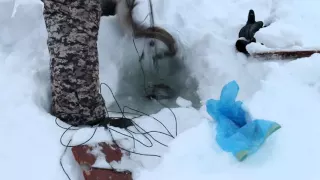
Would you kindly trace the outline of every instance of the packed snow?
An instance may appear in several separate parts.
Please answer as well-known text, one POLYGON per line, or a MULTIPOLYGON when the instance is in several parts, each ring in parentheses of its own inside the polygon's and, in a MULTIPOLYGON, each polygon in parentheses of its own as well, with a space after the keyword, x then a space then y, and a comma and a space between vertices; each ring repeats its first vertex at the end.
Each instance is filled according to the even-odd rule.
MULTIPOLYGON (((96 129, 88 128, 67 132, 61 141, 65 144, 72 138, 71 145, 76 145, 85 141, 95 134, 88 143, 111 141, 110 131, 120 146, 138 153, 156 155, 161 157, 132 154, 129 159, 124 159, 123 164, 113 162, 112 166, 133 170, 135 180, 175 180, 179 179, 228 180, 240 179, 253 180, 281 180, 285 179, 296 180, 306 179, 311 180, 318 180, 320 176, 317 166, 320 161, 318 138, 320 134, 319 128, 320 86, 320 54, 315 54, 308 58, 304 58, 293 61, 263 61, 246 57, 235 51, 234 46, 239 30, 245 23, 249 9, 255 10, 256 19, 271 23, 269 27, 261 29, 256 35, 257 41, 262 42, 265 46, 253 44, 249 48, 253 51, 260 49, 309 49, 320 48, 320 39, 317 35, 320 31, 320 14, 318 10, 320 2, 316 1, 286 0, 186 0, 182 1, 162 0, 152 0, 156 24, 167 29, 179 42, 180 53, 185 57, 184 62, 190 72, 189 76, 197 79, 198 87, 196 92, 201 101, 201 109, 194 108, 190 99, 180 97, 174 101, 178 106, 172 109, 164 108, 150 116, 144 116, 134 119, 136 123, 147 131, 159 131, 165 134, 151 132, 152 137, 135 134, 134 137, 141 142, 133 141, 128 132, 114 127, 109 131, 100 127, 96 129), (260 150, 243 162, 238 162, 233 156, 221 150, 215 141, 215 121, 206 113, 205 102, 211 98, 219 98, 221 88, 231 80, 236 80, 240 87, 238 99, 243 100, 254 117, 272 120, 280 124, 282 128, 268 138, 260 150), (116 132, 122 132, 125 136, 116 132)), ((49 56, 46 44, 47 34, 42 13, 43 4, 39 1, 14 0, 0 0, 0 7, 0 102, 0 139, 2 146, 0 153, 2 178, 13 180, 25 179, 32 180, 68 180, 59 163, 61 157, 62 163, 71 180, 82 180, 82 175, 72 156, 70 148, 64 153, 64 147, 60 143, 60 138, 64 130, 56 125, 55 118, 49 114, 50 102, 49 56)), ((99 38, 100 77, 102 82, 108 84, 114 93, 119 91, 118 83, 123 75, 119 69, 130 67, 130 63, 134 64, 136 53, 131 39, 119 32, 117 23, 114 17, 102 17, 99 38)), ((140 0, 135 17, 142 22, 148 12, 148 2, 140 0)), ((106 88, 103 93, 108 106, 115 102, 106 88)), ((139 51, 143 50, 144 40, 136 40, 139 51)), ((96 162, 96 166, 109 167, 103 162, 96 162)), ((57 121, 61 126, 68 127, 64 122, 57 121)), ((136 128, 130 127, 130 131, 137 132, 136 128)))

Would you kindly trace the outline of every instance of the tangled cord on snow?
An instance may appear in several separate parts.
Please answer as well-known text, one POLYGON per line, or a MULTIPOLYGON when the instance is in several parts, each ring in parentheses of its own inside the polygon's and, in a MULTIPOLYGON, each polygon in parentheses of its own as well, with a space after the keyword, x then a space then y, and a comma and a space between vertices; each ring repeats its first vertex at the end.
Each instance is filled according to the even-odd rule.
MULTIPOLYGON (((64 172, 69 180, 71 180, 62 163, 62 159, 67 150, 68 147, 73 147, 83 145, 89 142, 93 138, 96 133, 98 127, 101 126, 108 130, 112 139, 112 141, 118 148, 122 150, 130 153, 144 156, 161 157, 161 156, 153 154, 148 154, 140 153, 128 150, 119 146, 115 140, 112 131, 132 139, 133 141, 133 146, 134 150, 137 142, 144 146, 149 148, 153 147, 153 142, 145 135, 149 135, 154 141, 166 147, 168 146, 153 137, 150 133, 157 133, 165 135, 174 138, 172 134, 164 124, 160 121, 154 117, 135 109, 125 106, 121 109, 120 105, 116 99, 114 94, 109 86, 104 83, 100 83, 100 94, 104 101, 104 99, 101 93, 102 85, 106 86, 110 91, 113 97, 119 108, 120 112, 113 112, 116 113, 121 113, 123 117, 110 117, 107 107, 105 108, 107 115, 106 119, 103 121, 95 122, 90 126, 96 126, 93 133, 89 139, 82 143, 77 145, 71 146, 72 137, 66 145, 61 141, 66 133, 71 130, 78 130, 81 128, 76 128, 72 125, 67 128, 62 126, 58 124, 57 117, 55 120, 56 124, 61 128, 66 129, 63 133, 60 138, 60 142, 65 148, 65 149, 60 159, 60 164, 64 172), (152 130, 154 131, 147 131, 133 121, 136 118, 138 118, 142 116, 147 116, 152 118, 161 124, 165 128, 168 133, 152 130), (147 145, 135 138, 133 134, 141 135, 147 139, 150 144, 151 145, 147 145), (125 129, 131 136, 127 135, 116 130, 109 126, 113 126, 125 129), (134 132, 126 127, 133 126, 138 132, 134 132), (127 118, 125 114, 138 115, 132 118, 127 118), (125 109, 129 109, 137 113, 127 112, 126 113, 125 109)), ((177 136, 178 129, 177 118, 172 109, 166 106, 158 100, 158 98, 147 93, 146 81, 145 72, 141 61, 144 57, 144 50, 140 55, 133 36, 133 43, 136 51, 139 58, 139 62, 144 82, 145 97, 149 98, 154 100, 164 107, 169 109, 172 114, 173 114, 175 122, 175 135, 177 136)), ((148 14, 144 20, 145 21, 148 16, 151 16, 151 26, 154 27, 154 20, 153 15, 152 4, 150 0, 149 0, 150 14, 148 14)), ((157 49, 154 41, 150 41, 150 46, 154 47, 157 55, 157 49)))
MULTIPOLYGON (((124 106, 122 110, 112 91, 110 87, 104 83, 100 83, 100 94, 102 97, 101 90, 103 85, 109 88, 112 95, 120 110, 120 112, 114 112, 117 113, 121 113, 123 117, 110 117, 108 112, 112 112, 107 110, 107 107, 105 107, 107 114, 106 120, 104 121, 97 122, 97 124, 87 125, 92 127, 96 126, 93 133, 89 139, 82 143, 77 145, 70 145, 72 138, 68 141, 67 145, 63 143, 62 140, 64 136, 68 131, 72 130, 72 131, 81 129, 81 127, 77 128, 73 126, 65 127, 61 126, 58 122, 58 118, 55 119, 56 125, 65 130, 60 138, 60 142, 65 148, 63 153, 60 159, 60 164, 64 172, 69 180, 71 180, 62 163, 62 159, 67 150, 68 147, 73 147, 83 145, 89 142, 93 138, 96 133, 98 127, 102 127, 106 128, 109 132, 113 143, 120 149, 129 153, 145 156, 162 157, 154 154, 147 154, 135 152, 121 147, 116 142, 112 133, 112 131, 132 139, 134 144, 133 143, 133 148, 135 148, 137 142, 144 146, 149 148, 153 147, 153 142, 145 135, 149 135, 154 141, 166 147, 168 146, 153 137, 150 133, 157 133, 165 135, 174 138, 172 134, 168 129, 161 121, 154 117, 135 109, 125 106, 124 106), (150 117, 158 122, 166 129, 167 133, 159 131, 151 130, 153 131, 147 131, 133 121, 133 120, 142 116, 146 116, 150 117), (125 124, 131 123, 133 127, 137 130, 137 133, 125 127, 127 125, 120 127, 127 131, 131 136, 127 135, 112 128, 109 126, 112 126, 112 123, 119 121, 127 121, 125 124), (149 141, 150 145, 147 145, 135 138, 133 134, 141 135, 149 141), (138 115, 132 118, 127 118, 125 114, 138 115), (129 109, 137 113, 127 112, 126 113, 125 109, 129 109)), ((177 120, 175 115, 173 111, 169 108, 172 113, 173 113, 176 125, 176 136, 177 134, 177 120)), ((116 127, 119 127, 119 124, 116 124, 116 127)))

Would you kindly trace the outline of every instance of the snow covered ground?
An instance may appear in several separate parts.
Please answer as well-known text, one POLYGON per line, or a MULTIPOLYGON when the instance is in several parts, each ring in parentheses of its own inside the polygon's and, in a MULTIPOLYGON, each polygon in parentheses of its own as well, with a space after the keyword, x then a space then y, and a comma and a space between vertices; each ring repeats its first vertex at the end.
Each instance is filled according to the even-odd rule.
MULTIPOLYGON (((317 167, 320 160, 318 140, 320 133, 318 126, 320 99, 320 55, 316 54, 309 58, 305 58, 290 62, 263 62, 252 59, 246 59, 242 54, 236 53, 233 47, 240 27, 245 23, 249 9, 255 9, 257 20, 270 20, 274 23, 257 33, 255 37, 269 48, 277 49, 310 48, 320 48, 320 24, 319 1, 284 0, 185 0, 181 2, 169 0, 154 0, 155 23, 165 28, 181 41, 180 47, 186 57, 185 62, 199 84, 198 94, 203 103, 210 98, 218 98, 223 84, 235 79, 240 85, 239 99, 244 100, 254 117, 272 120, 281 124, 282 128, 270 137, 260 150, 243 162, 238 162, 229 154, 222 151, 215 142, 215 122, 207 115, 204 106, 199 111, 189 107, 173 108, 177 119, 179 136, 174 139, 157 133, 152 134, 157 140, 170 146, 167 148, 152 140, 153 145, 150 149, 136 142, 136 152, 142 153, 162 155, 162 158, 133 155, 132 159, 139 165, 135 172, 135 180, 217 179, 276 180, 290 179, 295 180, 316 180, 320 178, 320 173, 317 167)), ((49 61, 46 46, 46 31, 42 14, 42 4, 36 1, 20 1, 0 0, 0 7, 0 102, 0 140, 3 146, 0 151, 2 179, 16 180, 21 179, 36 180, 67 179, 60 166, 59 161, 64 149, 59 140, 63 131, 55 123, 55 118, 47 113, 50 104, 49 61), (15 2, 17 8, 13 14, 15 2)), ((107 83, 116 93, 119 76, 117 71, 125 62, 126 57, 137 55, 133 45, 117 31, 116 23, 112 17, 101 19, 99 46, 101 70, 101 81, 107 83)), ((164 109, 153 115, 163 123, 174 136, 176 128, 173 115, 168 109, 164 109)), ((63 163, 72 180, 80 180, 80 175, 69 151, 63 159, 63 163)), ((149 117, 141 117, 135 121, 148 131, 155 130, 166 132, 163 126, 149 117)), ((72 134, 74 145, 90 137, 94 129, 84 129, 74 133, 70 133, 62 140, 66 144, 72 134)), ((99 128, 96 135, 90 142, 111 139, 107 132, 99 128)), ((137 19, 143 20, 148 10, 147 3, 142 3, 137 19)), ((116 139, 123 140, 125 146, 132 147, 133 143, 123 136, 113 133, 116 139)), ((108 102, 113 102, 109 92, 104 90, 103 94, 108 102)), ((147 140, 136 134, 136 138, 148 144, 147 140)), ((138 48, 142 49, 143 41, 137 41, 138 48)))

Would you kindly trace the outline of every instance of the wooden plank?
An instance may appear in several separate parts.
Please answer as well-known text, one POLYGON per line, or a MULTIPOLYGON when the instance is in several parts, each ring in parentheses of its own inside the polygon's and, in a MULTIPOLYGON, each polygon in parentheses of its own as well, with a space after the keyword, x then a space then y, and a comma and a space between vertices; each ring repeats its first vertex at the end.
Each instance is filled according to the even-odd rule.
POLYGON ((300 58, 309 57, 314 54, 316 53, 320 53, 320 50, 285 50, 283 51, 269 51, 265 52, 253 53, 251 56, 255 58, 272 59, 285 59, 292 60, 300 58))
POLYGON ((97 158, 91 151, 93 150, 93 146, 98 146, 102 149, 99 151, 105 155, 105 160, 109 163, 113 161, 117 161, 117 162, 121 161, 122 156, 126 155, 114 144, 108 144, 104 142, 102 142, 97 144, 91 145, 82 145, 76 146, 72 148, 72 152, 75 159, 81 167, 83 167, 87 166, 87 168, 86 169, 82 169, 84 178, 86 180, 99 180, 103 179, 122 180, 132 180, 132 173, 129 171, 123 171, 119 172, 113 169, 105 169, 92 167, 92 166, 95 162, 97 158))

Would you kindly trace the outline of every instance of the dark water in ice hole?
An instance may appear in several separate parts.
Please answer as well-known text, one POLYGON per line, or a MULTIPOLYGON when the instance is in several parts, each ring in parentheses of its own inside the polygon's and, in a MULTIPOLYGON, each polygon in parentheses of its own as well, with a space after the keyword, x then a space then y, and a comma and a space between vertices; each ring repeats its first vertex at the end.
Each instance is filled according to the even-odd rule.
MULTIPOLYGON (((153 84, 157 84, 161 83, 166 85, 172 88, 176 93, 171 99, 160 100, 161 103, 170 108, 178 107, 176 100, 179 96, 192 102, 192 106, 197 109, 199 109, 201 105, 200 103, 200 99, 197 93, 198 84, 196 80, 190 76, 188 70, 184 64, 182 59, 171 59, 168 58, 159 60, 159 73, 154 69, 154 65, 151 58, 146 58, 142 60, 143 67, 145 74, 146 86, 153 84)), ((121 109, 124 106, 129 106, 129 107, 143 112, 149 114, 153 114, 158 112, 165 107, 154 100, 151 100, 145 97, 144 79, 140 64, 137 59, 131 59, 130 63, 126 64, 125 66, 120 69, 120 78, 118 86, 118 90, 115 95, 118 102, 119 102, 121 109)), ((117 105, 114 101, 108 108, 108 110, 115 111, 120 111, 117 105)), ((133 112, 127 109, 126 109, 126 111, 133 112)))

